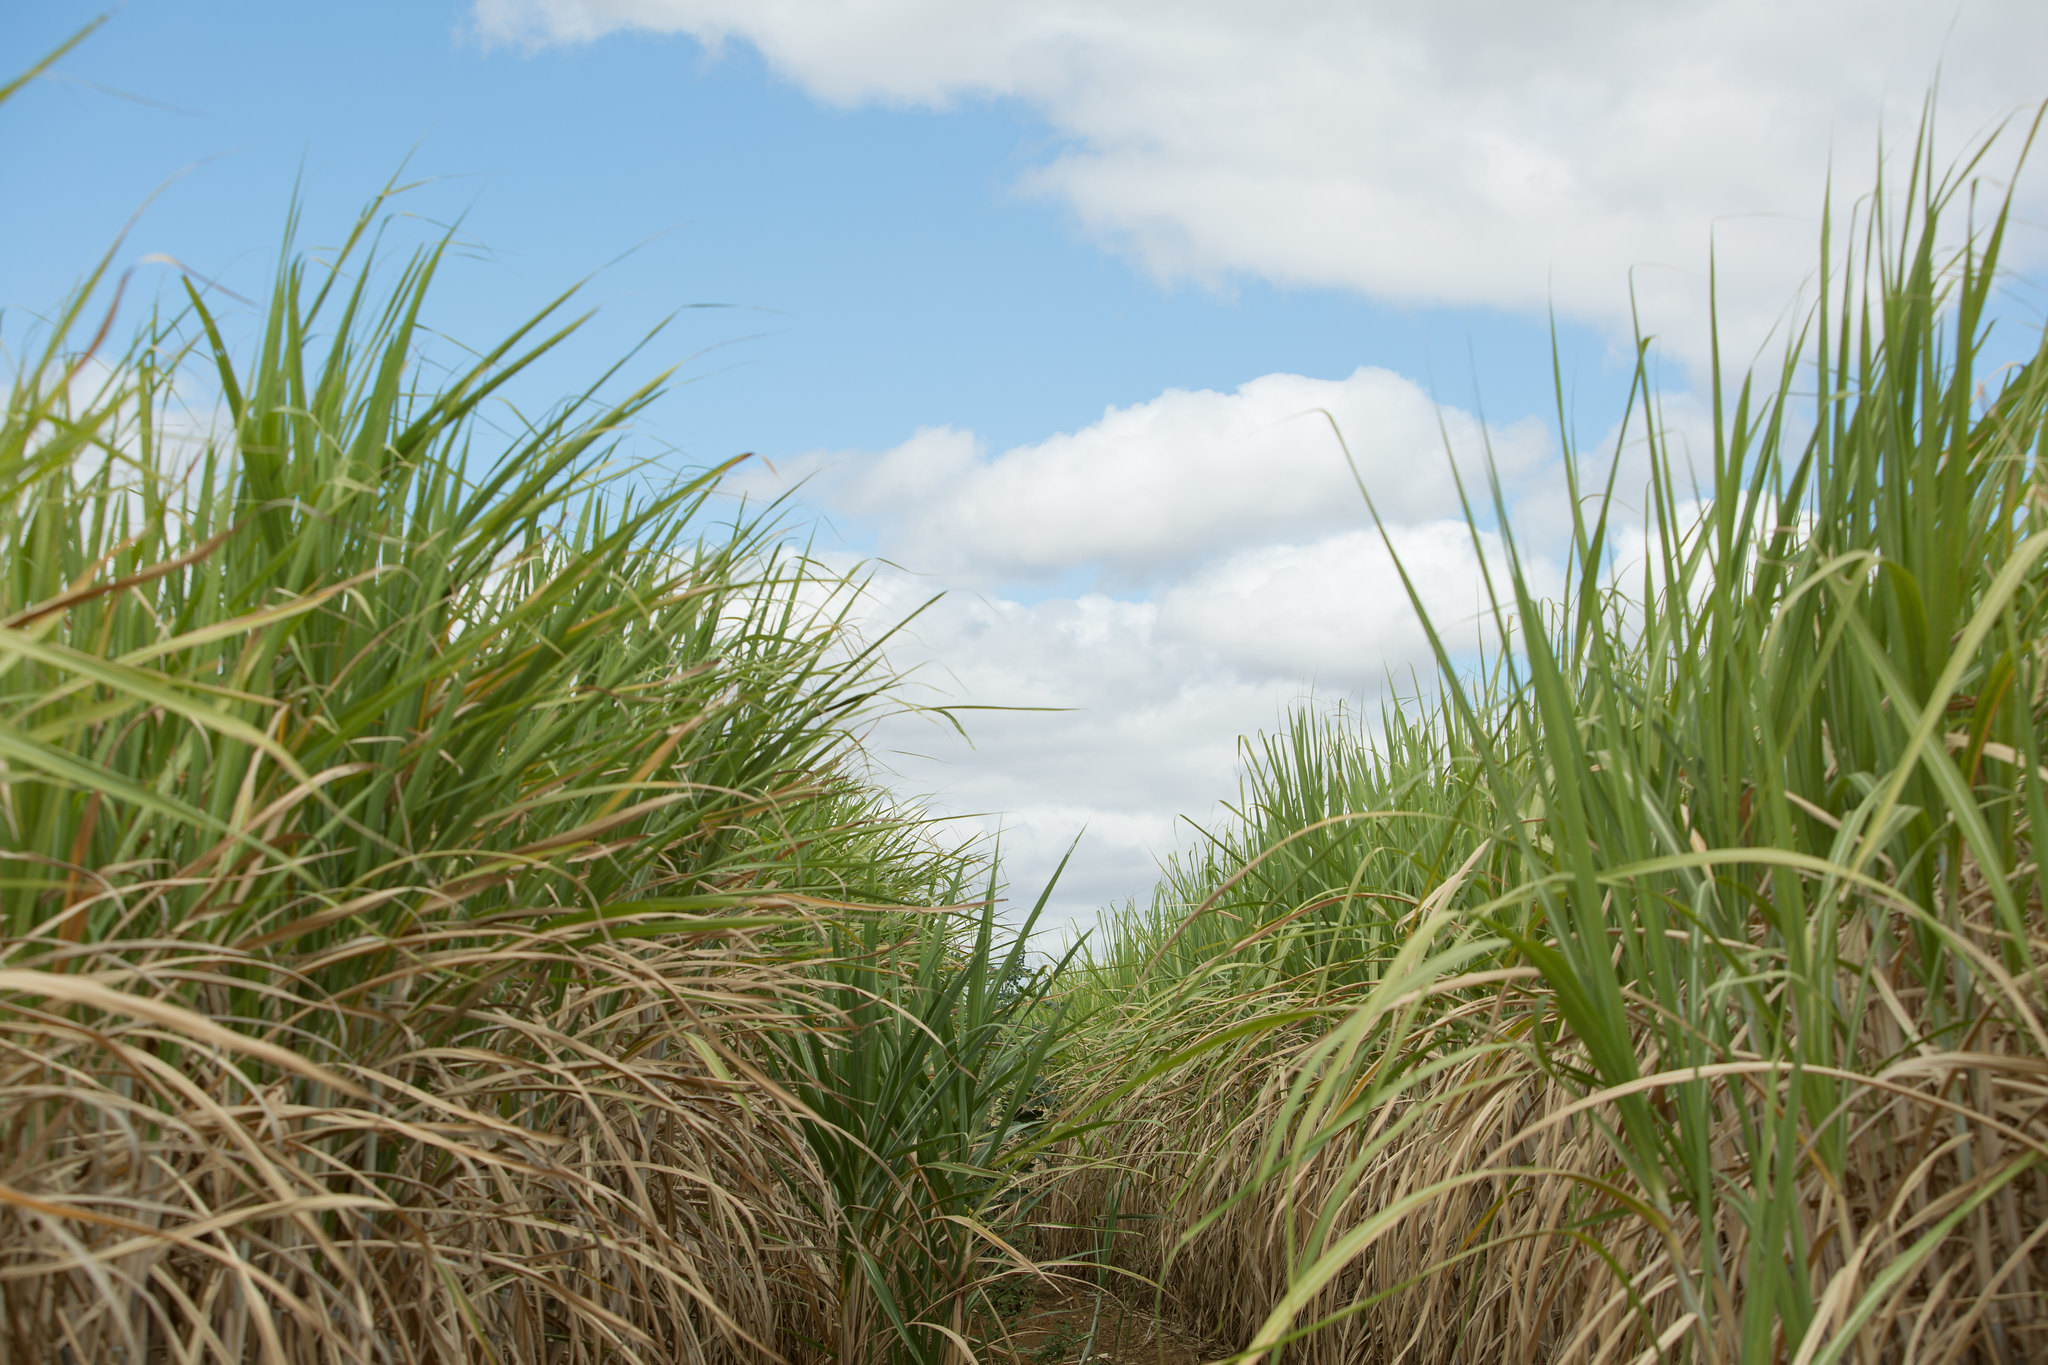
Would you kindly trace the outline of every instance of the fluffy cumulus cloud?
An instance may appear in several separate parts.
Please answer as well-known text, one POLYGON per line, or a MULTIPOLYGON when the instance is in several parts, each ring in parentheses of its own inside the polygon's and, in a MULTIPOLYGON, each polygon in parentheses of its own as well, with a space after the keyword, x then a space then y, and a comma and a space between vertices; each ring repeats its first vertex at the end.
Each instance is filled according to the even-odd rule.
POLYGON ((881 456, 817 456, 785 466, 784 476, 809 477, 814 495, 878 528, 888 557, 959 581, 1010 582, 1057 578, 1082 565, 1102 571, 1111 586, 1137 586, 1245 548, 1311 537, 1359 524, 1366 510, 1357 485, 1362 480, 1381 514, 1397 524, 1453 513, 1458 506, 1454 459, 1477 478, 1486 451, 1511 485, 1542 471, 1553 441, 1542 425, 1530 421, 1486 434, 1466 413, 1442 410, 1416 383, 1384 370, 1362 368, 1341 381, 1274 373, 1230 391, 1170 391, 1148 402, 1109 410, 1083 430, 991 455, 967 432, 929 428, 881 456))
POLYGON ((980 96, 1020 100, 1064 136, 1064 149, 1029 174, 1026 187, 1059 197, 1091 229, 1163 277, 1252 275, 1284 283, 1346 287, 1387 299, 1526 307, 1555 304, 1574 316, 1625 326, 1632 283, 1651 322, 1696 356, 1710 231, 1722 266, 1724 320, 1745 347, 1760 339, 1801 283, 1812 259, 1823 179, 1867 185, 1881 129, 1907 143, 1938 65, 1951 149, 2046 94, 2038 56, 2048 45, 2048 6, 2030 0, 1551 0, 1443 0, 1429 5, 1375 0, 640 0, 475 0, 475 24, 488 37, 521 43, 578 42, 624 28, 688 34, 708 44, 747 41, 784 75, 823 100, 937 107, 980 96))
MULTIPOLYGON (((1040 883, 1077 833, 1087 831, 1055 906, 1067 918, 1147 889, 1159 854, 1194 836, 1178 816, 1206 821, 1232 792, 1237 737, 1271 725, 1307 698, 1368 704, 1434 669, 1434 654, 1401 579, 1404 570, 1451 649, 1464 652, 1493 639, 1481 566, 1500 571, 1501 545, 1491 532, 1474 533, 1460 517, 1452 460, 1478 467, 1488 446, 1521 523, 1554 529, 1559 469, 1543 432, 1519 427, 1487 431, 1468 413, 1436 410, 1411 381, 1364 369, 1342 381, 1271 374, 1231 392, 1172 392, 1035 444, 991 453, 965 432, 928 430, 881 454, 822 456, 747 475, 747 492, 768 497, 798 484, 809 503, 877 527, 886 563, 870 576, 858 619, 872 634, 917 613, 888 643, 893 664, 914 669, 924 703, 1005 709, 961 711, 970 740, 931 715, 903 715, 879 727, 869 746, 902 786, 1003 835, 1019 893, 1040 883), (1374 527, 1324 412, 1337 417, 1386 524, 1374 527)), ((1531 562, 1540 592, 1555 592, 1558 574, 1540 544, 1531 562)))

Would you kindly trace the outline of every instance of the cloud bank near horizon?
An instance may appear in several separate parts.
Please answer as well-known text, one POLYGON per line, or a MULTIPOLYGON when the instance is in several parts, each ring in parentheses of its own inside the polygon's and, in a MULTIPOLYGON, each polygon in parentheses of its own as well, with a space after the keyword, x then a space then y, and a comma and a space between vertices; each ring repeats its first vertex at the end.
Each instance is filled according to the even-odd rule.
MULTIPOLYGON (((1017 898, 1029 900, 1077 833, 1087 833, 1056 904, 1070 920, 1150 887, 1157 857, 1195 836, 1180 817, 1206 823, 1233 793, 1238 737, 1276 726, 1288 707, 1312 702, 1366 709, 1433 676, 1434 656, 1395 564, 1396 555, 1452 649, 1472 650, 1495 640, 1480 568, 1501 569, 1500 539, 1463 521, 1452 459, 1474 476, 1490 448, 1519 532, 1550 541, 1567 515, 1552 434, 1528 424, 1489 428, 1468 412, 1438 408, 1414 382, 1364 368, 1339 381, 1269 374, 1228 392, 1174 390, 1033 444, 991 452, 966 431, 928 428, 884 453, 823 455, 744 471, 732 489, 760 500, 799 488, 804 503, 875 529, 879 554, 857 614, 862 629, 877 633, 924 607, 887 645, 892 666, 914 669, 919 701, 996 708, 966 714, 969 741, 929 716, 907 715, 882 724, 869 745, 901 789, 1002 835, 1017 898), (1384 518, 1385 538, 1374 526, 1324 413, 1338 420, 1384 518)), ((1559 570, 1540 544, 1528 563, 1546 595, 1559 589, 1559 570)))

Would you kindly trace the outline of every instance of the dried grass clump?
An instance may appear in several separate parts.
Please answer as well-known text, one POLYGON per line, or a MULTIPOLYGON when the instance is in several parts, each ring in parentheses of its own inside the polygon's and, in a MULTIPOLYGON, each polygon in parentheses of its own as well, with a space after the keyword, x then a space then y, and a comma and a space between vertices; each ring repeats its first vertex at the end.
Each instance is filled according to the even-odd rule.
MULTIPOLYGON (((1468 1003, 1443 1002, 1403 1045, 1449 1063, 1413 1086, 1380 1090, 1369 1120, 1327 1126, 1312 1139, 1297 1128, 1299 1095, 1329 1076, 1322 1039, 1194 1067, 1173 1086, 1145 1095, 1093 1151, 1068 1150, 1069 1171, 1052 1183, 1044 1218, 1069 1230, 1047 1250, 1087 1259, 1101 1227, 1115 1225, 1115 1265, 1155 1287, 1166 1310, 1223 1341, 1245 1346, 1267 1327, 1316 1250, 1358 1236, 1335 1273, 1291 1305, 1302 1332, 1285 1356, 1302 1362, 1623 1361, 1687 1350, 1695 1319, 1680 1295, 1678 1274, 1715 1257, 1728 1271, 1709 1310, 1719 1323, 1738 1323, 1754 1289, 1748 1263, 1760 1233, 1731 1201, 1718 1208, 1710 1247, 1690 1207, 1657 1204, 1613 1152, 1613 1108, 1559 1083, 1560 1072, 1585 1071, 1585 1053, 1568 1045, 1546 1058, 1515 1040, 1558 1028, 1557 1003, 1534 981, 1468 1003), (1275 1164, 1276 1132, 1314 1155, 1275 1164)), ((1855 1333, 1896 1360, 2035 1359, 2048 1346, 2048 1086, 2048 1042, 2040 1034, 2037 1007, 2018 995, 1983 1009, 1968 1048, 1938 1048, 1911 1026, 1931 1011, 1919 990, 1869 1014, 1842 1077, 1843 1166, 1836 1172, 1808 1160, 1779 1198, 1821 1310, 1840 1328, 1889 1268, 1899 1276, 1873 1300, 1855 1333)), ((1706 1082, 1708 1159, 1719 1180, 1743 1181, 1755 1128, 1787 1112, 1786 1069, 1749 1055, 1706 1082)), ((1977 947, 1992 950, 2000 940, 1979 913, 1977 947)), ((1646 1079, 1668 1070, 1646 1050, 1639 1065, 1646 1079)), ((2032 952, 2048 950, 2038 913, 2032 952)), ((1781 1332, 1770 1349, 1791 1355, 1781 1332)))
POLYGON ((305 1000, 303 969, 198 944, 112 942, 42 956, 42 966, 0 975, 0 1111, 8 1138, 0 1217, 0 1294, 8 1359, 377 1361, 758 1360, 785 1353, 829 1313, 820 1247, 830 1236, 795 1194, 818 1177, 784 1110, 742 1061, 761 1027, 787 1026, 775 996, 797 985, 744 935, 668 936, 658 945, 580 945, 562 935, 515 934, 452 950, 426 934, 377 945, 396 965, 369 990, 319 1004, 305 1000), (247 1016, 205 1005, 250 992, 293 1000, 263 1040, 235 1030, 247 1016), (537 1012, 522 972, 567 967, 578 984, 537 1012))

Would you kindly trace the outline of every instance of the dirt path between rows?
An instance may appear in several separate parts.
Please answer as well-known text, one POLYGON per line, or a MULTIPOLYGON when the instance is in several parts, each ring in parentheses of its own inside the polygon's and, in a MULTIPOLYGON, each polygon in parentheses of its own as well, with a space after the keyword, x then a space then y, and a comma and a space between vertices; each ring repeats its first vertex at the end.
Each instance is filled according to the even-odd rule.
POLYGON ((1152 1293, 1137 1285, 1116 1294, 1088 1286, 1039 1284, 1032 1299, 1007 1316, 1005 1337, 992 1343, 998 1365, 1200 1365, 1229 1356, 1230 1350, 1153 1314, 1152 1293))

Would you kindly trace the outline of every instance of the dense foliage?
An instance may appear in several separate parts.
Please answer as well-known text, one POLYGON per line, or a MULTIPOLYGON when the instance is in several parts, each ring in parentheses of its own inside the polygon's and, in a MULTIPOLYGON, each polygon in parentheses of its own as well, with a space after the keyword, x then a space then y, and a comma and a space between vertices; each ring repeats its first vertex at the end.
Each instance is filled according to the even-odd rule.
POLYGON ((1645 355, 1612 466, 1569 450, 1568 592, 1541 601, 1499 490, 1470 510, 1499 536, 1490 654, 1475 665, 1438 640, 1438 679, 1372 723, 1312 709, 1247 744, 1236 812, 1071 960, 1044 962, 996 915, 999 869, 871 783, 860 727, 898 699, 880 648, 848 625, 858 584, 786 549, 774 520, 726 512, 717 469, 681 478, 622 458, 621 435, 660 390, 599 384, 534 417, 503 401, 575 327, 552 306, 498 345, 445 368, 422 323, 446 242, 386 260, 380 200, 322 263, 288 249, 246 346, 195 285, 118 350, 112 254, 11 366, 0 463, 0 1359, 31 1361, 953 1361, 1008 1352, 1002 1313, 1052 1286, 1140 1301, 1254 1360, 2014 1361, 2048 1354, 2048 925, 2032 832, 2048 819, 2048 354, 2037 326, 2016 365, 1986 365, 2009 209, 1974 220, 1973 163, 1942 179, 1921 145, 1903 193, 1875 193, 1845 244, 1822 235, 1820 303, 1774 373, 1712 386, 1713 443, 1697 484, 1662 427, 1645 355))

